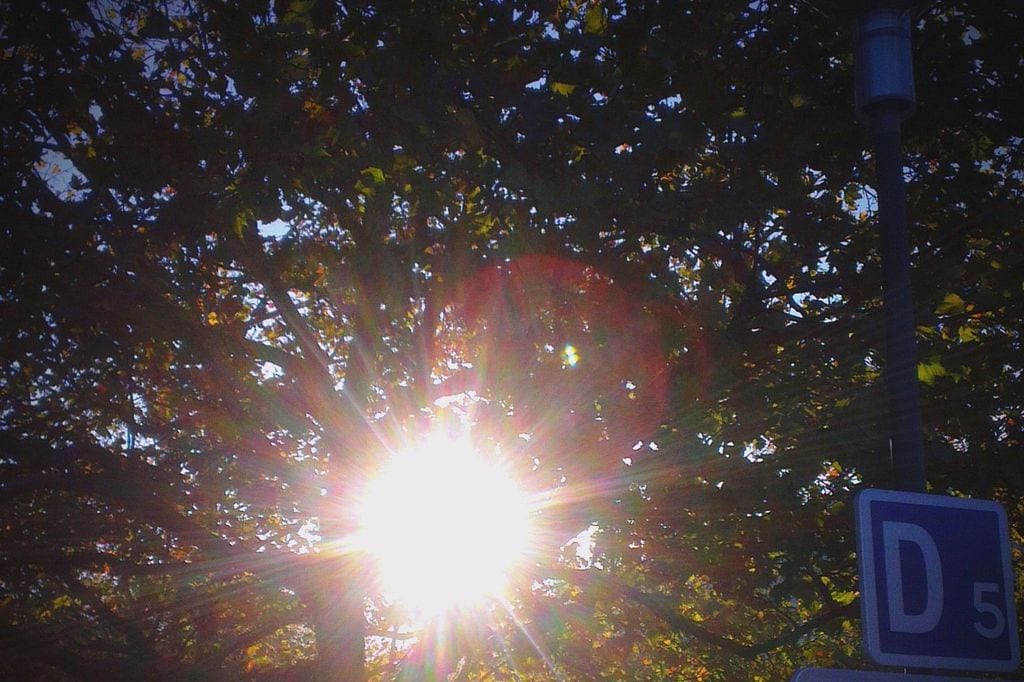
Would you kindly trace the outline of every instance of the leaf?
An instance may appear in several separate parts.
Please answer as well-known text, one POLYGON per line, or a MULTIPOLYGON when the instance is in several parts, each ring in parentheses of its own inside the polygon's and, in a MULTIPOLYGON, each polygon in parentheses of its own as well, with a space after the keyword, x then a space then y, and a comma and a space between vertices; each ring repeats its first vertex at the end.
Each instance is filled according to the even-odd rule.
POLYGON ((831 595, 833 600, 837 603, 843 605, 847 605, 853 602, 857 598, 858 594, 856 591, 849 590, 845 591, 836 592, 831 595))
POLYGON ((589 6, 586 12, 584 24, 584 31, 588 34, 602 34, 606 32, 608 23, 604 8, 598 3, 594 3, 589 6))
POLYGON ((240 239, 244 239, 245 229, 252 217, 252 212, 249 210, 243 210, 236 213, 233 229, 234 234, 240 239))
POLYGON ((385 175, 383 170, 379 167, 371 166, 363 169, 362 173, 369 176, 375 184, 382 184, 385 180, 385 175))
POLYGON ((938 360, 933 358, 928 361, 918 363, 918 380, 928 385, 934 385, 935 380, 939 377, 948 376, 948 372, 938 360))
POLYGON ((958 330, 958 338, 963 343, 977 342, 979 339, 979 335, 975 327, 968 325, 963 325, 958 330))
POLYGON ((376 195, 376 190, 372 185, 368 185, 361 180, 358 180, 354 185, 354 189, 360 194, 368 197, 372 197, 376 195))
POLYGON ((965 302, 960 296, 955 293, 949 293, 944 297, 942 302, 935 309, 936 314, 945 314, 950 315, 963 313, 966 307, 965 302))
POLYGON ((556 94, 564 96, 569 96, 577 87, 578 85, 561 82, 550 82, 550 89, 556 94))
POLYGON ((312 99, 308 99, 303 102, 303 109, 312 120, 322 115, 324 111, 324 107, 314 100, 312 99))
POLYGON ((281 20, 283 24, 299 23, 308 27, 312 27, 310 16, 310 12, 317 0, 294 0, 288 5, 288 9, 284 14, 281 20))

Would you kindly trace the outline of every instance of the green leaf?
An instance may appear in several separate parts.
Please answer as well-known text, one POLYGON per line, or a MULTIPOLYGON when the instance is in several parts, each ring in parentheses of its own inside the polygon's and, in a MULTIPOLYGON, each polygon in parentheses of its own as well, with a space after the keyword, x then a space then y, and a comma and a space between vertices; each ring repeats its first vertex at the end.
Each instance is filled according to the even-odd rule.
POLYGON ((834 601, 839 604, 844 605, 850 604, 857 598, 858 594, 856 591, 840 591, 834 593, 831 595, 834 601))

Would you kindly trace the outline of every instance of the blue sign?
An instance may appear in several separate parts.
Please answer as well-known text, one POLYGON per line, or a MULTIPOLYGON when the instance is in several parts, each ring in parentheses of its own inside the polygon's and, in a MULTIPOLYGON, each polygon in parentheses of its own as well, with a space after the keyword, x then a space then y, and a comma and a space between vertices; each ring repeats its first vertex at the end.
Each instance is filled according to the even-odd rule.
POLYGON ((865 490, 857 496, 856 509, 864 641, 869 658, 882 665, 1008 672, 1019 666, 1019 649, 1007 521, 1004 511, 996 502, 883 490, 865 490))

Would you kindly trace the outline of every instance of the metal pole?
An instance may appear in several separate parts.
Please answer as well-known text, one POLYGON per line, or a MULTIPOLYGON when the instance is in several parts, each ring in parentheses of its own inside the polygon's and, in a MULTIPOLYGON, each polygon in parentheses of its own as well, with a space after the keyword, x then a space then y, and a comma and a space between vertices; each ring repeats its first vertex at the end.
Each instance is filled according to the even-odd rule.
POLYGON ((917 369, 914 311, 911 286, 911 269, 901 146, 900 119, 898 114, 880 112, 873 117, 872 128, 876 165, 883 276, 883 295, 886 337, 885 383, 889 399, 892 464, 896 487, 911 491, 925 491, 926 482, 917 369))
POLYGON ((909 245, 902 157, 901 121, 912 112, 914 105, 909 16, 897 7, 880 5, 863 13, 858 22, 857 49, 857 109, 870 120, 875 153, 881 246, 886 342, 885 384, 889 401, 891 458, 895 487, 910 491, 925 491, 926 481, 917 372, 917 359, 909 245))

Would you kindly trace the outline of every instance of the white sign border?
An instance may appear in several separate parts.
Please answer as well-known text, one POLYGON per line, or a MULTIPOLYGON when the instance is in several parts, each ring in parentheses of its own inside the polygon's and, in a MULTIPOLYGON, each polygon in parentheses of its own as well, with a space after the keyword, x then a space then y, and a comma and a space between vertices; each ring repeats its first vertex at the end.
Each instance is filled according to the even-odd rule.
POLYGON ((1004 509, 995 501, 879 489, 864 489, 857 494, 855 501, 857 533, 858 566, 861 578, 861 608, 863 623, 864 646, 870 659, 881 665, 994 672, 1014 672, 1020 665, 1020 654, 1014 593, 1014 575, 1010 559, 1008 523, 1004 509), (877 606, 877 587, 875 579, 875 559, 871 523, 870 504, 874 501, 894 502, 914 505, 995 512, 998 519, 1004 582, 1005 612, 1010 635, 1010 660, 889 653, 882 651, 880 639, 880 622, 877 606))

